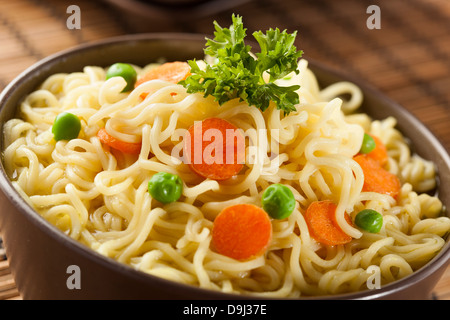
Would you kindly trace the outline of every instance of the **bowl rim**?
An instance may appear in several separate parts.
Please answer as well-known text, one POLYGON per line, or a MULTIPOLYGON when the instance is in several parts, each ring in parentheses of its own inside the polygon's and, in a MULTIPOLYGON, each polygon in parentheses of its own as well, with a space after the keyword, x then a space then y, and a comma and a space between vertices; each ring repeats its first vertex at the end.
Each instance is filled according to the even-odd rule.
MULTIPOLYGON (((263 299, 276 300, 280 298, 224 293, 191 285, 187 285, 155 276, 144 272, 105 256, 69 237, 46 220, 29 205, 16 190, 8 177, 2 159, 0 167, 0 188, 14 205, 28 220, 52 238, 69 247, 85 258, 111 270, 115 270, 145 283, 151 282, 182 289, 188 291, 192 294, 199 293, 211 295, 211 299, 263 299)), ((3 112, 4 105, 9 98, 22 84, 27 82, 28 77, 50 67, 57 61, 83 52, 123 43, 160 40, 167 41, 198 41, 206 39, 207 34, 171 32, 160 32, 156 33, 143 33, 119 36, 83 43, 54 53, 36 62, 24 70, 9 83, 0 94, 0 112, 3 112)), ((372 290, 368 289, 356 292, 315 296, 301 296, 292 300, 331 300, 346 299, 351 300, 380 299, 422 280, 445 265, 450 263, 450 244, 448 238, 445 245, 438 254, 426 264, 406 277, 384 285, 380 289, 372 290)), ((323 63, 308 57, 307 60, 312 69, 319 69, 338 78, 352 82, 358 85, 365 95, 369 93, 393 108, 400 108, 409 122, 425 135, 432 148, 437 150, 446 166, 450 168, 450 156, 436 136, 416 117, 409 111, 367 82, 356 77, 337 70, 323 63)), ((3 140, 0 144, 3 152, 3 140)), ((7 243, 5 245, 7 251, 7 243)))

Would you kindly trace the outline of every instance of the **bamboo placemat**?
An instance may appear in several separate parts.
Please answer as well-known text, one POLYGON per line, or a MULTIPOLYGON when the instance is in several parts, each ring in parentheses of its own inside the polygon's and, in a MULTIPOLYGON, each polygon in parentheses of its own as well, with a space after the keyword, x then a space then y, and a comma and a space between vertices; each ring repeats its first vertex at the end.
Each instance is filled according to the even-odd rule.
MULTIPOLYGON (((212 20, 217 20, 220 24, 227 26, 232 12, 242 15, 249 34, 256 30, 272 27, 299 31, 297 46, 304 50, 305 56, 325 63, 335 68, 363 79, 402 105, 420 119, 437 137, 446 149, 450 150, 450 42, 450 2, 446 0, 345 0, 341 1, 325 0, 261 0, 234 2, 235 7, 197 15, 191 14, 163 23, 136 15, 132 18, 127 10, 111 4, 120 0, 98 1, 78 0, 73 2, 56 0, 0 0, 0 91, 21 72, 38 60, 58 51, 83 43, 125 34, 143 32, 170 31, 212 33, 212 20), (66 11, 70 4, 78 5, 81 13, 81 28, 69 30, 65 23, 70 15, 66 11), (366 13, 369 5, 379 5, 381 21, 380 29, 369 29, 366 23, 372 12, 366 13)), ((21 299, 15 286, 0 239, 0 299, 21 299)), ((435 299, 450 300, 450 266, 432 293, 435 299)))

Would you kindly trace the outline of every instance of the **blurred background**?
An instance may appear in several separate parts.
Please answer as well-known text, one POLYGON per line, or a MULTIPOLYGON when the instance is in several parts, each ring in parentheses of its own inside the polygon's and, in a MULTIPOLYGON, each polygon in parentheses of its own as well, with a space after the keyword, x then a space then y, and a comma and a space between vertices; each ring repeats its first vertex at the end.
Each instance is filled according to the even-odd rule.
MULTIPOLYGON (((240 14, 243 18, 247 33, 276 27, 290 31, 298 30, 296 46, 304 51, 304 58, 319 61, 349 75, 362 79, 402 105, 422 121, 437 137, 448 151, 450 146, 450 0, 343 0, 339 1, 327 0, 98 0, 0 0, 0 92, 13 79, 32 64, 49 55, 80 44, 120 35, 151 32, 185 32, 212 35, 214 19, 222 26, 230 26, 232 13, 240 14), (71 5, 79 7, 79 20, 74 20, 76 12, 71 5), (372 11, 372 5, 378 6, 380 12, 372 11)), ((0 234, 0 299, 21 299, 9 269, 0 234)), ((450 266, 433 293, 433 299, 450 300, 450 266)))

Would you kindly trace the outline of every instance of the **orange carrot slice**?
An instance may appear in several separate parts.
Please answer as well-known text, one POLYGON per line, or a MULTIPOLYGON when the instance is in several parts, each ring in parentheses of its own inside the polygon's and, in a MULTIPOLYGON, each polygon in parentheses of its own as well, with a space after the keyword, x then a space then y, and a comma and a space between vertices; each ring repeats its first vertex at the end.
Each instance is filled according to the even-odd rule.
POLYGON ((353 158, 360 166, 363 171, 364 175, 364 183, 362 191, 369 192, 375 192, 389 195, 396 198, 400 192, 401 187, 401 183, 398 177, 383 168, 379 161, 374 159, 367 154, 365 155, 358 155, 353 158))
POLYGON ((388 159, 387 148, 379 138, 373 135, 369 135, 374 139, 376 145, 374 149, 370 152, 366 154, 372 159, 376 160, 383 166, 387 163, 388 159))
MULTIPOLYGON (((184 80, 190 75, 190 67, 188 63, 180 61, 173 62, 168 62, 150 70, 144 75, 135 82, 135 88, 141 84, 148 81, 157 79, 166 81, 174 83, 178 83, 179 81, 184 80)), ((139 96, 144 99, 149 94, 145 92, 139 96)))
POLYGON ((125 153, 135 154, 139 154, 141 149, 141 143, 131 143, 122 141, 110 135, 106 130, 106 129, 103 128, 98 131, 97 136, 101 142, 115 149, 125 153))
MULTIPOLYGON (((352 240, 352 237, 345 233, 339 226, 336 220, 336 211, 337 205, 327 199, 322 201, 313 201, 308 207, 305 213, 305 219, 312 237, 317 241, 325 245, 330 246, 346 244, 352 240)), ((345 214, 346 221, 351 225, 353 225, 348 214, 345 214)))
POLYGON ((215 251, 221 254, 237 260, 245 260, 257 257, 264 253, 268 247, 272 237, 272 227, 270 219, 268 215, 263 209, 251 204, 238 204, 223 209, 214 221, 212 232, 212 244, 215 251))
POLYGON ((184 138, 184 157, 192 171, 205 178, 209 178, 215 180, 225 180, 230 178, 239 173, 243 167, 245 148, 243 135, 239 132, 238 128, 226 120, 218 118, 210 118, 197 122, 188 129, 184 138))

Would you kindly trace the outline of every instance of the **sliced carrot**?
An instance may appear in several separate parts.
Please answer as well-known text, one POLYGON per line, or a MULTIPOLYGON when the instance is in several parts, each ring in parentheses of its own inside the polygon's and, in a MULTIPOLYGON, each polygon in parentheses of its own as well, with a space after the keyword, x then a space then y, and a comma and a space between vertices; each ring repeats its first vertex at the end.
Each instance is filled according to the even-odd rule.
POLYGON ((139 154, 141 149, 141 143, 131 143, 122 141, 110 135, 106 130, 106 129, 103 128, 98 131, 97 136, 101 142, 115 149, 125 153, 135 154, 139 154))
POLYGON ((374 139, 376 145, 375 147, 371 152, 367 153, 367 155, 375 160, 376 160, 383 166, 387 163, 388 159, 388 155, 386 146, 383 143, 379 138, 373 135, 369 135, 374 139))
POLYGON ((226 208, 221 211, 219 215, 215 218, 212 231, 212 244, 215 251, 221 254, 237 260, 247 260, 262 255, 268 247, 272 237, 272 227, 270 219, 268 215, 263 209, 251 204, 238 204, 226 208))
POLYGON ((363 171, 364 175, 364 183, 362 191, 369 192, 375 192, 389 195, 396 198, 400 192, 401 187, 401 183, 398 177, 390 172, 383 168, 379 161, 374 159, 367 154, 365 155, 358 155, 353 158, 360 166, 363 171))
MULTIPOLYGON (((325 245, 330 246, 346 244, 352 240, 352 237, 344 232, 339 226, 336 219, 336 211, 337 205, 327 199, 322 201, 315 201, 310 204, 306 210, 305 217, 311 236, 317 241, 325 245)), ((345 214, 345 218, 348 224, 353 225, 348 214, 345 214)))
POLYGON ((243 135, 239 132, 238 128, 226 120, 218 118, 210 118, 197 122, 188 129, 184 138, 184 151, 185 159, 192 171, 205 178, 209 178, 215 180, 225 180, 230 178, 240 172, 243 167, 245 148, 243 135))
MULTIPOLYGON (((190 75, 190 67, 188 63, 180 61, 176 61, 174 62, 168 62, 158 66, 150 70, 144 75, 135 82, 135 88, 141 84, 148 81, 157 79, 166 81, 174 83, 184 80, 190 75)), ((139 96, 144 99, 149 93, 144 92, 139 96)), ((175 95, 172 92, 171 95, 175 95)))

